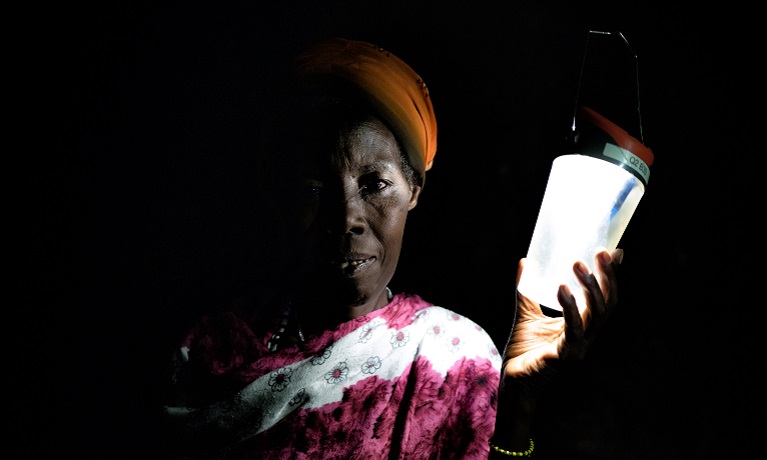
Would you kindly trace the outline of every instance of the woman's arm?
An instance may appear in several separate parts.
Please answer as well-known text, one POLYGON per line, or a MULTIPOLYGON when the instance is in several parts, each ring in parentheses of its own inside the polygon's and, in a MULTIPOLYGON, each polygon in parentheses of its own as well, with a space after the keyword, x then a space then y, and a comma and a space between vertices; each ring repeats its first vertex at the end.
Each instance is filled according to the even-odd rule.
MULTIPOLYGON (((563 363, 578 362, 584 357, 607 318, 617 304, 617 269, 622 259, 623 251, 618 249, 611 254, 607 251, 602 251, 595 256, 596 273, 591 273, 586 264, 579 262, 574 264, 573 269, 585 291, 588 304, 581 314, 569 288, 565 285, 559 286, 558 299, 563 309, 563 317, 550 317, 544 314, 539 305, 517 292, 517 313, 513 329, 506 346, 502 370, 495 432, 490 444, 508 452, 506 455, 491 448, 491 457, 517 456, 509 453, 523 453, 531 449, 531 430, 539 390, 556 372, 563 363)), ((517 283, 524 267, 524 258, 519 263, 517 274, 517 283)))

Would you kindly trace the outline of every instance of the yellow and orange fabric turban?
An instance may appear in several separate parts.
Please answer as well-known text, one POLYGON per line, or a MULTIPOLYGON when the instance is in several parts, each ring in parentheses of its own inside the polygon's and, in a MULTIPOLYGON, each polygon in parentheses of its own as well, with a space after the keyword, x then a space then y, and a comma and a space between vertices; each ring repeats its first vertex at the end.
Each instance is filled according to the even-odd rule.
POLYGON ((360 90, 394 132, 407 153, 414 168, 422 174, 431 168, 436 154, 437 138, 437 128, 435 115, 428 89, 422 78, 406 63, 391 53, 377 46, 367 42, 342 38, 333 38, 314 44, 296 58, 296 70, 298 77, 334 77, 352 85, 360 90))

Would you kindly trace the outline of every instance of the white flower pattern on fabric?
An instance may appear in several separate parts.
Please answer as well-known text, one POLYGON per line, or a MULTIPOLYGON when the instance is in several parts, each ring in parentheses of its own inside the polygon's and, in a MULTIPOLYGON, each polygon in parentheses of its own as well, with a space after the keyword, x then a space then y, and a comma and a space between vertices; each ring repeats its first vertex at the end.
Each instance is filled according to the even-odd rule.
POLYGON ((316 355, 311 358, 311 363, 314 365, 321 365, 325 363, 328 358, 332 355, 332 350, 334 346, 330 345, 322 351, 322 354, 316 355))
POLYGON ((493 343, 488 345, 488 349, 490 356, 491 360, 499 362, 500 360, 501 362, 501 357, 500 353, 493 343))
POLYGON ((434 337, 432 338, 438 339, 444 336, 445 332, 445 328, 439 323, 435 323, 434 325, 430 327, 427 331, 427 335, 428 334, 434 337))
POLYGON ((271 373, 269 379, 268 384, 273 391, 281 391, 286 388, 289 384, 291 379, 292 374, 292 370, 286 366, 285 368, 281 368, 271 373))
POLYGON ((464 318, 460 315, 456 313, 451 311, 447 311, 447 317, 449 321, 459 321, 463 319, 464 318))
POLYGON ((369 341, 372 337, 374 329, 380 326, 386 322, 380 318, 375 318, 368 323, 361 327, 358 342, 361 343, 365 343, 369 341))
POLYGON ((325 374, 325 380, 330 384, 337 384, 343 381, 347 378, 348 372, 348 367, 346 362, 340 362, 330 371, 325 374))
POLYGON ((300 403, 304 400, 306 392, 305 388, 302 388, 290 399, 289 403, 290 407, 300 403))
POLYGON ((456 352, 460 350, 463 344, 463 342, 461 338, 457 336, 455 336, 448 340, 447 341, 447 349, 452 352, 456 352))
POLYGON ((410 336, 410 332, 407 330, 402 330, 393 332, 390 341, 392 347, 397 348, 405 346, 409 340, 410 336))
POLYGON ((377 355, 372 357, 368 358, 361 368, 362 372, 366 374, 372 374, 376 372, 380 368, 382 364, 380 359, 377 355))

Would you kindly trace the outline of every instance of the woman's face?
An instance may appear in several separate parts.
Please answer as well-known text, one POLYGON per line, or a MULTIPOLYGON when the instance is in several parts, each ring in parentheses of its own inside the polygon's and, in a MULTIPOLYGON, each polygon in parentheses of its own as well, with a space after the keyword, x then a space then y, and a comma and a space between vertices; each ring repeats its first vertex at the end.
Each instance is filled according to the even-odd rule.
POLYGON ((375 117, 366 117, 356 121, 335 124, 321 136, 311 137, 305 148, 307 169, 303 175, 299 204, 303 255, 305 260, 302 282, 309 287, 309 296, 322 302, 327 301, 340 307, 352 307, 351 316, 355 317, 384 306, 387 302, 385 288, 393 276, 400 256, 407 213, 416 206, 421 187, 410 183, 403 172, 400 149, 391 131, 375 117))

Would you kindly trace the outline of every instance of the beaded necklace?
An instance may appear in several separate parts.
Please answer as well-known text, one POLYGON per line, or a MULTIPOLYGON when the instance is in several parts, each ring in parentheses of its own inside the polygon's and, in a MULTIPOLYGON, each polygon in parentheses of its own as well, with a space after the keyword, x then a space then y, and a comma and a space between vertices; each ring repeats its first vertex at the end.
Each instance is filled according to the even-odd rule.
MULTIPOLYGON (((291 321, 292 304, 288 302, 283 310, 275 331, 267 342, 267 347, 269 351, 275 351, 279 349, 286 330, 291 321)), ((297 336, 300 342, 305 342, 305 338, 302 329, 300 320, 294 317, 297 330, 297 336)), ((387 285, 386 290, 388 302, 390 302, 393 298, 393 293, 387 285)))

